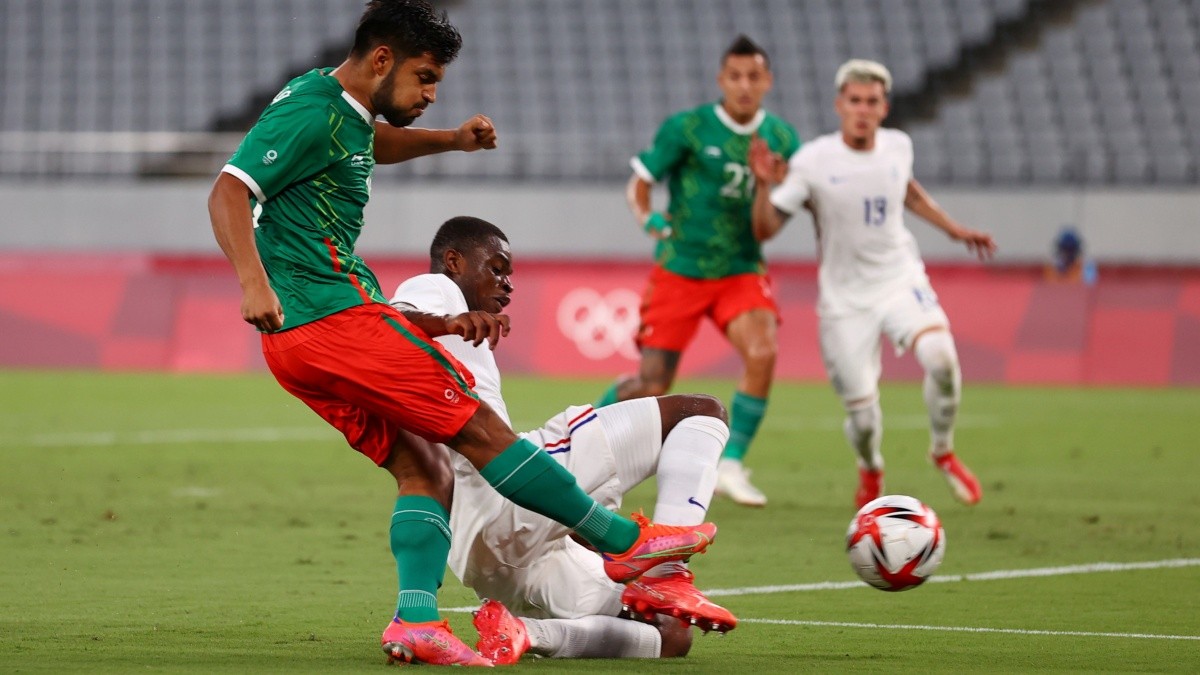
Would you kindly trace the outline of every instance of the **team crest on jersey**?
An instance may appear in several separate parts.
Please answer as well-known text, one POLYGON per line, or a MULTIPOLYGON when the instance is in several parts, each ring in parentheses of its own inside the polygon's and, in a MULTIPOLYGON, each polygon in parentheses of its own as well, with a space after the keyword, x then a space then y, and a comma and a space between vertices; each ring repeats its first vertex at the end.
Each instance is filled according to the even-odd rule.
POLYGON ((719 158, 722 154, 721 149, 715 146, 706 146, 703 151, 708 157, 719 158))

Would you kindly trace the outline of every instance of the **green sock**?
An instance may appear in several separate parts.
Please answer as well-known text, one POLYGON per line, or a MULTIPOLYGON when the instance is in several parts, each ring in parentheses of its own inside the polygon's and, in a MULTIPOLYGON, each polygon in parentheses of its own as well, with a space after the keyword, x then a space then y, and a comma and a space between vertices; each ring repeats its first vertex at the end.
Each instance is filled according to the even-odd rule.
POLYGON ((572 529, 603 553, 621 553, 629 549, 637 540, 639 529, 635 523, 606 509, 579 488, 573 475, 537 446, 525 439, 519 439, 480 470, 481 476, 503 496, 520 506, 546 516, 572 529))
POLYGON ((401 496, 397 500, 391 521, 390 536, 391 548, 397 564, 400 588, 396 617, 409 622, 438 621, 437 592, 443 581, 450 547, 451 535, 448 522, 449 514, 436 500, 425 496, 401 496))
POLYGON ((593 405, 594 408, 601 408, 612 404, 618 402, 618 383, 614 382, 593 405))
POLYGON ((722 459, 731 459, 742 461, 747 453, 750 444, 756 434, 766 409, 767 399, 751 396, 740 391, 736 391, 733 398, 730 420, 730 434, 729 439, 722 454, 722 459))

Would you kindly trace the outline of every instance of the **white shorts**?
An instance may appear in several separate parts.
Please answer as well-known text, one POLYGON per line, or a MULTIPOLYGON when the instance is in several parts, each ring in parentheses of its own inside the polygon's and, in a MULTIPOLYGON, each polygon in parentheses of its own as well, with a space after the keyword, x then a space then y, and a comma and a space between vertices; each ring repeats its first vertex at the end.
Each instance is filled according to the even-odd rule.
MULTIPOLYGON (((479 596, 501 600, 514 614, 539 618, 574 618, 595 614, 616 615, 619 611, 622 586, 607 579, 600 556, 570 539, 567 527, 504 501, 501 513, 494 514, 473 545, 494 547, 489 556, 470 556, 474 560, 498 559, 502 564, 482 569, 469 569, 466 578, 479 596)), ((662 445, 661 414, 655 398, 644 398, 614 404, 594 411, 590 406, 574 406, 550 419, 542 428, 520 434, 549 453, 575 476, 580 487, 605 508, 618 509, 624 493, 655 473, 662 445)))
POLYGON ((868 310, 832 316, 821 316, 819 320, 820 346, 827 373, 836 392, 845 401, 869 398, 876 394, 881 373, 881 334, 887 335, 899 355, 910 347, 913 337, 928 328, 939 326, 949 328, 949 320, 938 302, 936 294, 925 279, 918 283, 899 288, 874 307, 868 310))

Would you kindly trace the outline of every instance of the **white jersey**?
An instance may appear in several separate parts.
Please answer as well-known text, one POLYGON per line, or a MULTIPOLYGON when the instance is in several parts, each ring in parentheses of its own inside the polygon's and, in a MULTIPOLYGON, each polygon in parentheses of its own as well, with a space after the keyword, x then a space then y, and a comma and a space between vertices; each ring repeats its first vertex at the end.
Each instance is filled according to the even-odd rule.
MULTIPOLYGON (((451 452, 455 481, 450 520, 452 539, 448 563, 455 576, 482 595, 504 600, 511 609, 535 616, 573 616, 594 613, 616 613, 620 589, 605 577, 598 557, 566 537, 567 529, 543 516, 514 505, 492 488, 464 456, 451 452), (544 581, 548 569, 565 568, 556 584, 544 581), (542 598, 530 606, 528 596, 542 598), (541 597, 547 592, 556 597, 541 597)), ((576 476, 580 487, 608 508, 619 505, 622 493, 608 437, 591 405, 568 408, 539 429, 521 435, 548 452, 576 476)), ((407 279, 397 288, 391 304, 405 304, 427 313, 455 315, 469 310, 460 288, 444 274, 426 274, 407 279)), ((500 375, 492 350, 485 343, 476 347, 455 334, 435 338, 472 373, 476 381, 475 392, 509 422, 501 392, 500 375)), ((661 438, 656 401, 639 415, 649 422, 631 427, 641 438, 661 438)), ((650 448, 634 447, 638 454, 656 459, 660 443, 652 443, 650 448)))
MULTIPOLYGON (((399 285, 391 301, 392 305, 403 304, 409 305, 422 312, 454 316, 470 311, 460 288, 445 274, 424 274, 410 278, 399 285)), ((485 343, 478 349, 458 335, 449 335, 436 338, 446 350, 469 370, 475 379, 474 391, 495 410, 505 421, 511 425, 502 395, 500 374, 492 351, 485 343)))
POLYGON ((875 146, 871 151, 857 151, 845 145, 840 132, 821 136, 807 143, 790 159, 787 179, 771 191, 770 200, 775 207, 791 215, 800 210, 806 201, 812 201, 820 255, 818 310, 823 317, 871 309, 895 291, 897 287, 925 281, 925 270, 914 238, 903 222, 904 202, 912 175, 913 157, 911 138, 900 130, 880 128, 876 133, 875 146))

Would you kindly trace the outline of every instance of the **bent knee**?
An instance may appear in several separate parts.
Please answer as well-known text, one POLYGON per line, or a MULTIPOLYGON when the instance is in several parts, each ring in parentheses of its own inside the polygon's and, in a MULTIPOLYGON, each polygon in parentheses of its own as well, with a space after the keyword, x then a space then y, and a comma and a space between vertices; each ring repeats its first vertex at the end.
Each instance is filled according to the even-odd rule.
POLYGON ((693 637, 688 625, 673 617, 661 617, 656 625, 661 637, 660 658, 677 658, 686 656, 689 652, 692 645, 693 637))

